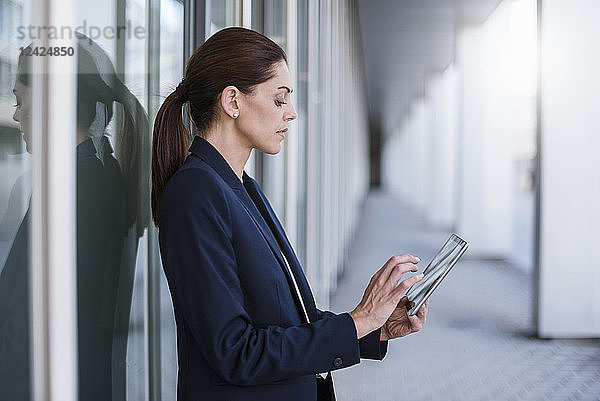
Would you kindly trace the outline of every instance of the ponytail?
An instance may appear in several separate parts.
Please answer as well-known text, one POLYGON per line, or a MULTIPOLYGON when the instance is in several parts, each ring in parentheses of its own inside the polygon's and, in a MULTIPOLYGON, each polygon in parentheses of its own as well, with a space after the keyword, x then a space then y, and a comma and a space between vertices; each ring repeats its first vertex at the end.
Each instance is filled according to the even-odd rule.
POLYGON ((156 116, 153 131, 152 156, 152 192, 151 196, 152 208, 152 215, 157 228, 159 224, 159 210, 161 197, 167 182, 171 177, 184 163, 192 138, 192 134, 184 125, 182 114, 182 106, 186 103, 188 98, 186 88, 182 81, 174 92, 165 99, 156 116))
POLYGON ((150 212, 147 201, 149 194, 149 175, 150 165, 149 161, 150 143, 148 132, 148 119, 145 111, 137 99, 120 81, 116 81, 115 94, 114 100, 122 105, 123 109, 122 121, 117 141, 116 155, 119 162, 125 185, 126 200, 125 221, 126 227, 130 227, 136 222, 136 237, 141 237, 145 228, 149 225, 150 212))

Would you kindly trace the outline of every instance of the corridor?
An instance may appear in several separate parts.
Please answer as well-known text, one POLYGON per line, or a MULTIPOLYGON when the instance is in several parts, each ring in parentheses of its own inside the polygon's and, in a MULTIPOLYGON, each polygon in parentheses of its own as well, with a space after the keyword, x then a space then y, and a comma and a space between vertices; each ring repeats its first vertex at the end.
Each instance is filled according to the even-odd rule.
MULTIPOLYGON (((338 399, 343 401, 362 400, 413 400, 600 400, 600 340, 549 340, 537 339, 531 335, 532 281, 530 277, 503 261, 470 260, 468 251, 431 298, 427 323, 421 332, 390 343, 387 355, 383 362, 365 360, 359 365, 334 373, 338 399)), ((332 300, 332 310, 339 312, 351 310, 358 302, 370 277, 391 255, 408 252, 420 257, 423 269, 450 233, 432 228, 401 200, 378 190, 367 197, 348 263, 332 300)))

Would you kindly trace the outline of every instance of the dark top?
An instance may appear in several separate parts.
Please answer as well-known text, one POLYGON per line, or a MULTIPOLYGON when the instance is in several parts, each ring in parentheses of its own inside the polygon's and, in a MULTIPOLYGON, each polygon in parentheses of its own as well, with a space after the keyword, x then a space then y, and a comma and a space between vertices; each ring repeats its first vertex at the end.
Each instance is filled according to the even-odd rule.
POLYGON ((28 208, 15 237, 0 277, 0 400, 30 400, 29 374, 29 312, 28 293, 29 237, 30 209, 28 208))
POLYGON ((242 183, 218 151, 206 140, 196 136, 184 164, 167 183, 161 200, 159 240, 163 265, 172 295, 177 325, 179 370, 178 400, 308 401, 317 399, 315 373, 339 369, 358 363, 361 358, 383 359, 388 342, 379 342, 379 329, 358 342, 353 320, 347 313, 335 314, 318 310, 303 271, 279 221, 257 183, 244 172, 242 183), (298 286, 311 322, 305 323, 280 248, 285 255, 298 286))
MULTIPOLYGON (((127 229, 124 214, 124 189, 120 168, 107 137, 102 137, 99 142, 100 153, 89 138, 77 146, 77 262, 79 398, 83 401, 106 401, 114 399, 125 399, 125 386, 113 389, 113 377, 125 376, 126 348, 119 343, 115 344, 116 323, 119 318, 118 310, 128 322, 131 299, 132 284, 122 278, 133 275, 134 263, 123 258, 124 242, 127 229)), ((30 400, 29 325, 29 235, 30 213, 29 208, 16 235, 0 277, 0 400, 30 400)))

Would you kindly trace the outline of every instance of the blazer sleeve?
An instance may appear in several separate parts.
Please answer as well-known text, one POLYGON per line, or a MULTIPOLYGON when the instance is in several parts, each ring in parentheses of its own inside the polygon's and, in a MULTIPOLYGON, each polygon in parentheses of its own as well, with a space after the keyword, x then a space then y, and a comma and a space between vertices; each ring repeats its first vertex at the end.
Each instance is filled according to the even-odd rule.
POLYGON ((169 181, 161 200, 159 237, 164 268, 170 285, 175 307, 210 366, 226 382, 237 385, 254 385, 343 368, 360 362, 360 353, 355 326, 351 317, 345 313, 307 324, 285 328, 276 326, 256 328, 245 307, 232 239, 235 234, 232 229, 232 220, 225 191, 217 182, 218 178, 188 170, 182 170, 169 181))
MULTIPOLYGON (((381 360, 386 356, 388 341, 381 341, 380 338, 381 330, 378 329, 359 339, 360 358, 366 359, 381 360)), ((333 312, 317 310, 319 319, 325 319, 336 315, 333 312)))

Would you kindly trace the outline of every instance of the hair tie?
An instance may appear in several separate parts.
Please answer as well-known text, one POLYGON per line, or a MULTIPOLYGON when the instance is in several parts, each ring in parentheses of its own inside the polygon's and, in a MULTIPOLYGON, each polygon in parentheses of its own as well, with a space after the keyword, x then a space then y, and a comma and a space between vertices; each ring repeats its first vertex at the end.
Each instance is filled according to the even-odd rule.
POLYGON ((183 79, 178 85, 175 90, 175 92, 174 92, 177 96, 182 102, 186 102, 188 99, 188 94, 187 85, 185 85, 183 79))

